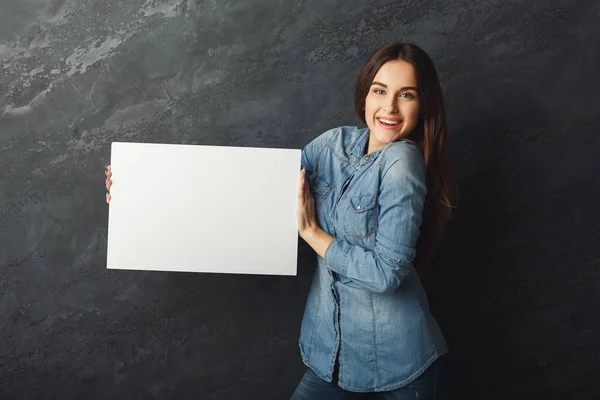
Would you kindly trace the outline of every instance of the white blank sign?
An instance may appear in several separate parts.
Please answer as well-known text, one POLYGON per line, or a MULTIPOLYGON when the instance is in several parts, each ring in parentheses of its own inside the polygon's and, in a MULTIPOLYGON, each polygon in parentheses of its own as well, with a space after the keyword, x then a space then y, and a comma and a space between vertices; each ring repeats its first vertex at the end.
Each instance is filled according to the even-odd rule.
POLYGON ((111 149, 112 182, 108 224, 107 268, 112 269, 281 275, 296 275, 298 238, 296 213, 300 168, 300 149, 283 149, 113 142, 111 149))

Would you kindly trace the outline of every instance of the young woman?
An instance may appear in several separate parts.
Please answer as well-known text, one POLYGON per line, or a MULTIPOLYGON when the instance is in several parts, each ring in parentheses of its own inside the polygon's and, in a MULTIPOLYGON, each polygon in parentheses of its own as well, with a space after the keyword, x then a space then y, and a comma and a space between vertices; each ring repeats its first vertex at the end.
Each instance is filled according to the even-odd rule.
MULTIPOLYGON (((359 74, 354 96, 355 110, 367 128, 345 126, 326 131, 303 149, 297 214, 299 234, 318 254, 318 263, 309 293, 301 329, 299 344, 302 359, 308 368, 292 396, 293 400, 327 400, 365 398, 364 393, 379 392, 382 399, 443 399, 447 397, 448 367, 447 345, 439 327, 429 310, 427 298, 420 280, 454 206, 455 185, 446 156, 446 126, 443 96, 435 68, 431 60, 423 50, 411 43, 392 43, 377 50, 366 63, 359 74)), ((108 165, 106 187, 110 190, 111 172, 108 165)))
POLYGON ((327 131, 308 144, 303 151, 298 204, 299 235, 318 253, 318 263, 310 290, 302 323, 299 344, 302 359, 308 368, 291 399, 328 400, 362 398, 357 392, 380 392, 381 399, 446 399, 448 376, 447 344, 439 327, 429 310, 427 298, 420 279, 441 235, 444 223, 450 219, 455 192, 455 185, 446 157, 446 126, 443 96, 434 65, 425 52, 414 44, 392 43, 378 49, 365 64, 359 74, 354 97, 355 111, 367 127, 363 129, 345 126, 327 131))

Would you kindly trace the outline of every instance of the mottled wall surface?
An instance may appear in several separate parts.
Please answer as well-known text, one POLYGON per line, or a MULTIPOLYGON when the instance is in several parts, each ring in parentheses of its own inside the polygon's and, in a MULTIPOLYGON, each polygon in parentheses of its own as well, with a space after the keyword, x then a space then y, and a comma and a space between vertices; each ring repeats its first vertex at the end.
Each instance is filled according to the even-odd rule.
POLYGON ((600 281, 599 142, 600 112, 600 2, 590 0, 506 1, 305 1, 12 0, 0 2, 0 399, 69 398, 286 399, 304 372, 297 345, 301 318, 314 266, 314 256, 306 246, 300 246, 299 277, 236 276, 106 270, 107 207, 104 201, 103 166, 110 158, 110 142, 119 141, 300 148, 329 127, 358 124, 352 110, 353 85, 362 62, 379 45, 398 38, 418 43, 432 56, 438 68, 446 96, 452 160, 462 191, 460 209, 427 284, 433 309, 450 343, 454 362, 454 398, 505 399, 600 399, 600 281))

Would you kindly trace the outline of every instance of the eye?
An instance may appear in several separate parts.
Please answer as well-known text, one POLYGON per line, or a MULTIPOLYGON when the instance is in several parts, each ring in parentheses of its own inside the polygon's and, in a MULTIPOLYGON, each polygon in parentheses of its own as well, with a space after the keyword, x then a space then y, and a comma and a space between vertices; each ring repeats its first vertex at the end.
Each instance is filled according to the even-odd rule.
POLYGON ((406 92, 400 94, 400 97, 403 97, 409 99, 414 99, 415 97, 412 93, 406 92))
POLYGON ((375 89, 372 91, 376 94, 384 94, 385 92, 384 90, 380 89, 375 89))

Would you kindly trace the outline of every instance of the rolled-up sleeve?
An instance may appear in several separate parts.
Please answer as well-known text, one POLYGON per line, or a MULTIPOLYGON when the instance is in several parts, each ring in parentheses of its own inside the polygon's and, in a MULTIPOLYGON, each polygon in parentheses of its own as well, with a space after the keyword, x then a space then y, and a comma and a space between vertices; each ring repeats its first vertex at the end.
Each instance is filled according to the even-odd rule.
POLYGON ((378 293, 390 293, 395 291, 412 269, 412 263, 416 255, 416 246, 422 220, 422 211, 427 191, 424 161, 418 150, 410 145, 401 142, 394 145, 394 153, 397 157, 383 173, 380 185, 378 201, 379 208, 378 219, 378 229, 376 233, 374 250, 370 250, 354 245, 343 239, 337 238, 329 245, 324 258, 326 266, 333 271, 351 280, 353 285, 378 293))

